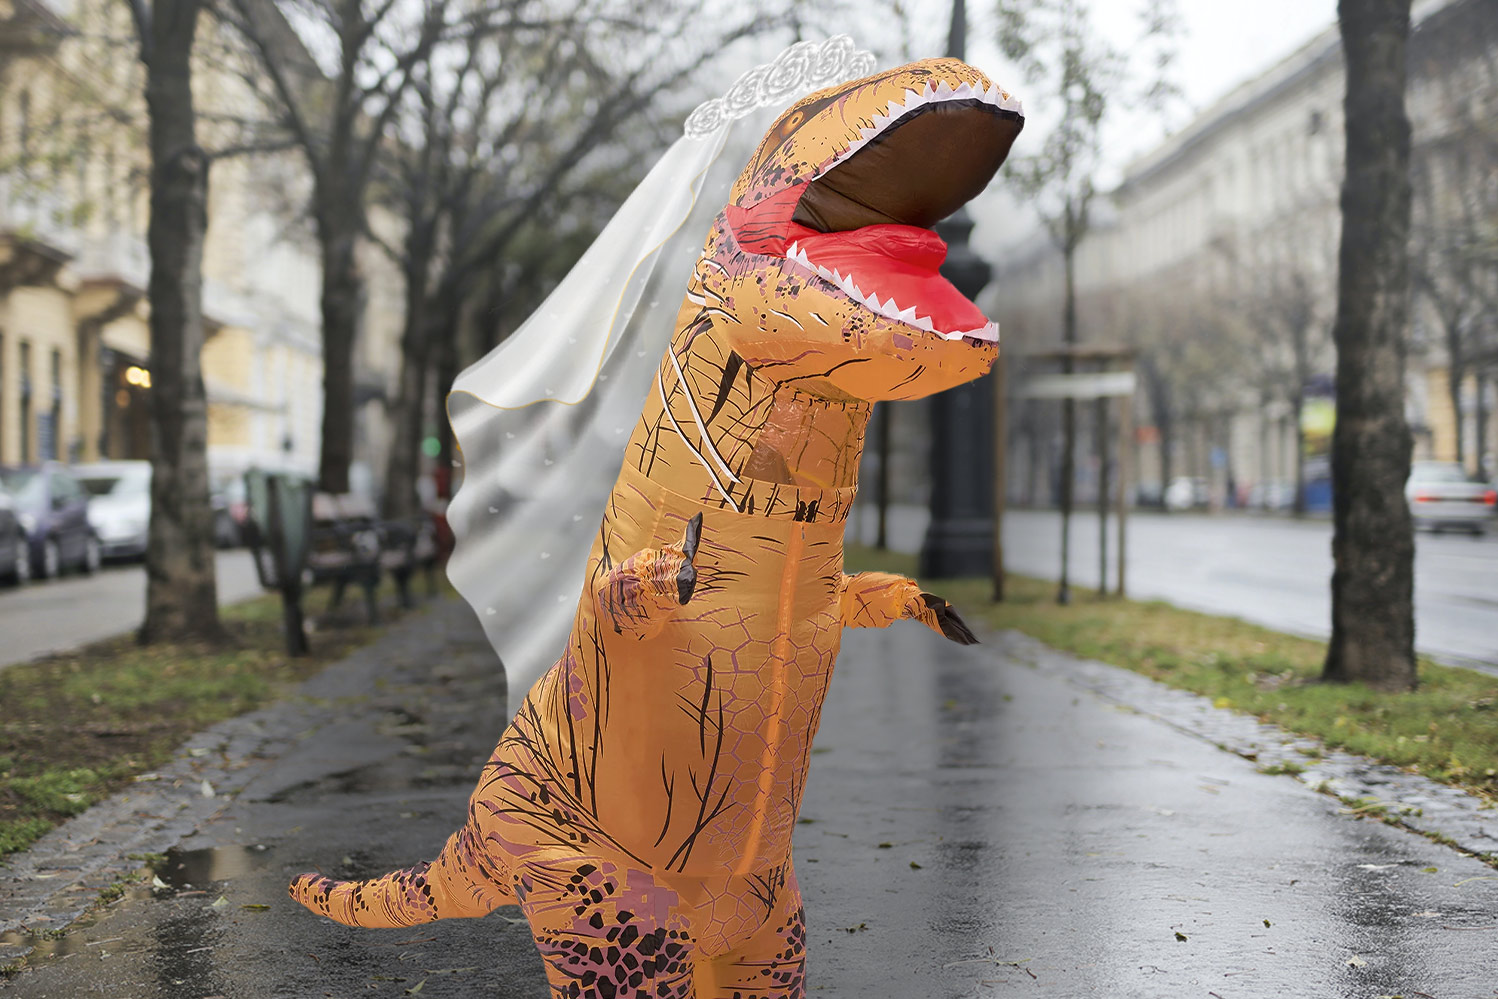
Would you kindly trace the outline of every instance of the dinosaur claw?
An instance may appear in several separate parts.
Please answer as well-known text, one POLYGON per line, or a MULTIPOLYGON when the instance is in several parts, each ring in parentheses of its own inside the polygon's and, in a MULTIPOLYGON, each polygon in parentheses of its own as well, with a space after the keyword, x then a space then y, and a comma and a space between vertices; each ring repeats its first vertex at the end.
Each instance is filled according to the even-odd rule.
POLYGON ((682 544, 684 561, 677 575, 678 598, 681 605, 688 603, 694 591, 697 578, 693 562, 700 543, 703 515, 699 512, 688 523, 682 544))
POLYGON ((979 645, 979 641, 948 601, 933 594, 922 592, 920 596, 926 605, 933 613, 944 637, 962 645, 979 645))

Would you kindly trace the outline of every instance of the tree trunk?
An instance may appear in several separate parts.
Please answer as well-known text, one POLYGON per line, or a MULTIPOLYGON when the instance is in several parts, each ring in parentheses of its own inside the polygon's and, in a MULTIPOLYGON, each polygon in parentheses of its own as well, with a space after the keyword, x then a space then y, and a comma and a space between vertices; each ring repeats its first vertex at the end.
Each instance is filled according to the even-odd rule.
POLYGON ((1466 457, 1464 415, 1462 410, 1463 384, 1465 371, 1460 352, 1459 338, 1452 325, 1448 326, 1447 337, 1448 354, 1447 383, 1448 398, 1452 408, 1455 451, 1455 461, 1464 468, 1466 457))
POLYGON ((424 420, 429 355, 426 302, 430 257, 419 248, 411 251, 410 265, 406 269, 406 312, 401 342, 402 361, 396 398, 391 408, 392 441, 387 459, 385 499, 386 516, 401 519, 414 517, 419 510, 416 485, 424 420))
POLYGON ((207 401, 199 363, 205 336, 202 308, 202 256, 207 223, 208 158, 196 142, 190 61, 200 7, 200 0, 158 0, 143 44, 147 73, 146 92, 152 165, 148 239, 151 258, 149 285, 152 389, 149 397, 152 453, 151 513, 146 556, 146 616, 137 636, 142 643, 223 639, 217 606, 215 559, 207 471, 207 401))
POLYGON ((360 227, 358 210, 344 205, 341 210, 325 211, 319 215, 318 234, 321 245, 324 391, 319 477, 319 490, 336 494, 349 492, 349 468, 352 462, 355 414, 354 397, 354 348, 364 305, 364 286, 356 255, 360 227))
POLYGON ((1404 415, 1405 338, 1410 284, 1408 245, 1411 209, 1409 121, 1405 109, 1406 57, 1411 0, 1339 0, 1339 21, 1346 58, 1346 172, 1341 199, 1343 223, 1339 260, 1338 305, 1333 333, 1337 351, 1337 418, 1333 437, 1334 569, 1332 580, 1332 633, 1322 678, 1329 681, 1361 681, 1383 690, 1411 690, 1417 683, 1414 649, 1412 524, 1403 489, 1409 472, 1412 440, 1404 415))
POLYGON ((459 340, 465 325, 458 317, 454 309, 447 324, 439 330, 435 340, 437 359, 434 393, 437 412, 438 439, 439 447, 437 462, 443 476, 451 476, 457 458, 456 443, 450 422, 447 418, 446 399, 461 369, 460 344, 459 340))
POLYGON ((876 406, 877 446, 877 460, 878 464, 876 498, 877 508, 875 548, 883 551, 888 549, 887 525, 889 506, 889 475, 891 420, 891 401, 885 401, 876 406))
POLYGON ((1476 387, 1476 433, 1474 442, 1477 459, 1477 478, 1484 482, 1488 481, 1490 472, 1487 459, 1488 447, 1488 422, 1489 416, 1486 404, 1486 388, 1488 380, 1485 373, 1480 370, 1475 375, 1476 387))
POLYGON ((1296 516, 1303 516, 1307 511, 1305 468, 1305 437, 1303 423, 1303 415, 1305 396, 1303 381, 1296 391, 1291 401, 1292 406, 1291 425, 1294 446, 1292 456, 1295 487, 1293 502, 1293 511, 1296 516))
MULTIPOLYGON (((1068 604, 1070 600, 1069 572, 1070 529, 1075 471, 1076 403, 1071 397, 1062 399, 1063 445, 1061 463, 1060 495, 1061 531, 1060 574, 1056 600, 1058 604, 1068 604)), ((1064 343, 1068 348, 1077 344, 1077 320, 1075 286, 1075 247, 1069 239, 1063 249, 1065 277, 1063 324, 1064 343)), ((1063 361, 1062 372, 1069 374, 1073 371, 1073 360, 1069 355, 1063 361)))

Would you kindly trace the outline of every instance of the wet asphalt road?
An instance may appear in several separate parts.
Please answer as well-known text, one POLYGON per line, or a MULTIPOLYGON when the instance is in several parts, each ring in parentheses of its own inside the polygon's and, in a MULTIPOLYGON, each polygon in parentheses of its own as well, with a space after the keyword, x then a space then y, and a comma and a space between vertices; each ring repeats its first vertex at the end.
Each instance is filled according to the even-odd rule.
MULTIPOLYGON (((1245 514, 1164 514, 1140 511, 1131 514, 1128 523, 1128 588, 1131 596, 1162 599, 1182 607, 1239 617, 1280 630, 1325 638, 1330 629, 1331 522, 1245 514)), ((1421 532, 1416 535, 1416 642, 1418 650, 1451 661, 1498 666, 1498 526, 1483 537, 1421 532)), ((1006 513, 1005 556, 1010 571, 1048 579, 1059 578, 1060 518, 1055 511, 1011 510, 1006 513)), ((1095 509, 1074 515, 1069 566, 1073 584, 1093 588, 1098 582, 1098 519, 1095 509)), ((889 544, 898 551, 918 552, 929 517, 923 508, 903 506, 892 509, 889 544)), ((860 538, 873 540, 873 509, 854 522, 860 538)), ((1110 519, 1110 587, 1116 583, 1116 528, 1110 519)))
MULTIPOLYGON (((36 581, 21 587, 8 586, 0 590, 0 635, 5 636, 0 648, 0 667, 131 631, 139 626, 144 616, 146 579, 144 569, 138 562, 107 566, 91 577, 72 573, 56 580, 36 581)), ((216 560, 219 603, 233 603, 262 593, 250 553, 246 550, 219 551, 216 560)))
MULTIPOLYGON (((1158 722, 1117 708, 1044 669, 1001 660, 994 644, 963 650, 910 623, 884 632, 848 632, 816 749, 795 850, 809 921, 811 995, 859 997, 1073 996, 1364 999, 1395 995, 1463 999, 1498 995, 1498 872, 1408 832, 1341 813, 1339 803, 1158 722)), ((314 732, 256 778, 224 816, 186 842, 167 867, 168 890, 140 890, 60 941, 8 984, 10 992, 33 999, 121 996, 173 999, 350 996, 546 997, 540 966, 514 908, 487 917, 403 930, 350 930, 316 918, 285 899, 288 876, 314 866, 344 876, 373 874, 431 855, 461 819, 472 778, 497 733, 500 682, 471 617, 434 616, 432 656, 404 663, 398 676, 347 702, 347 717, 314 732)))

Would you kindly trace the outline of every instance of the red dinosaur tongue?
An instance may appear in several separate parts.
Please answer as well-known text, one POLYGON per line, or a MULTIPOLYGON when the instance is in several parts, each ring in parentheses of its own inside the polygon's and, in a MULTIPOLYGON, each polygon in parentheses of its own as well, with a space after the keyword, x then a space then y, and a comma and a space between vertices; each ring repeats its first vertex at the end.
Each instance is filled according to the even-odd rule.
POLYGON ((976 333, 990 324, 981 311, 938 272, 948 248, 938 234, 923 228, 892 224, 869 225, 851 231, 822 233, 791 223, 789 227, 787 256, 815 270, 820 275, 838 285, 846 293, 887 316, 943 334, 976 333))
POLYGON ((800 225, 790 219, 805 184, 783 190, 746 209, 730 204, 726 210, 726 218, 739 246, 752 253, 786 257, 806 266, 864 305, 884 315, 942 335, 971 334, 983 340, 997 340, 997 328, 938 271, 948 251, 943 240, 928 228, 895 224, 873 224, 849 230, 822 232, 800 225))

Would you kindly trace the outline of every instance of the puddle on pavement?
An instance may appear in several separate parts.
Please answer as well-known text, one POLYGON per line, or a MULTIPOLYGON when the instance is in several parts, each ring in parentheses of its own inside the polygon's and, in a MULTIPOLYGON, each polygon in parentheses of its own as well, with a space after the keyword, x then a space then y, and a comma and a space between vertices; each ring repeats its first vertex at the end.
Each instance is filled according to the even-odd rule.
MULTIPOLYGON (((90 941, 88 931, 109 918, 117 910, 111 905, 91 912, 65 925, 60 933, 44 930, 12 930, 0 934, 0 966, 4 966, 13 958, 25 954, 27 965, 35 965, 39 960, 60 958, 83 953, 95 955, 108 951, 109 945, 118 942, 119 938, 90 941)), ((125 889, 123 899, 133 901, 151 897, 152 891, 150 884, 134 884, 125 889)), ((6 977, 0 974, 0 983, 5 983, 6 977)))
POLYGON ((189 850, 172 849, 167 852, 165 862, 156 869, 155 874, 173 890, 191 890, 215 882, 233 880, 265 867, 273 851, 271 847, 259 844, 252 844, 189 850))

